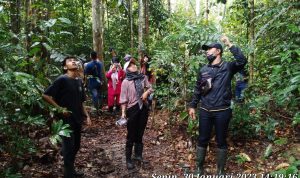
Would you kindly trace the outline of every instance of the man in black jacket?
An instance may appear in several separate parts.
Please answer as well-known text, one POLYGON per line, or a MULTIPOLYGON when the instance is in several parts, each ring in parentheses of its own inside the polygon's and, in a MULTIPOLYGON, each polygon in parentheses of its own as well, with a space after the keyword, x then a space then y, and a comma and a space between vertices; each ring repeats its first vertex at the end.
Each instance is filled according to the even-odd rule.
POLYGON ((196 119, 195 110, 200 100, 201 104, 199 114, 199 138, 197 148, 197 172, 202 175, 204 172, 203 164, 205 159, 206 151, 210 138, 213 125, 215 128, 216 138, 218 150, 217 151, 217 174, 222 175, 224 174, 224 169, 227 157, 227 145, 226 140, 229 123, 232 116, 232 111, 230 107, 232 95, 231 90, 231 81, 235 73, 243 69, 247 62, 245 57, 239 48, 233 45, 225 35, 220 39, 229 49, 236 61, 230 62, 223 61, 222 57, 223 49, 221 44, 215 43, 208 45, 203 45, 202 49, 206 51, 206 55, 209 63, 201 68, 198 75, 193 97, 189 107, 189 115, 194 119, 196 119))

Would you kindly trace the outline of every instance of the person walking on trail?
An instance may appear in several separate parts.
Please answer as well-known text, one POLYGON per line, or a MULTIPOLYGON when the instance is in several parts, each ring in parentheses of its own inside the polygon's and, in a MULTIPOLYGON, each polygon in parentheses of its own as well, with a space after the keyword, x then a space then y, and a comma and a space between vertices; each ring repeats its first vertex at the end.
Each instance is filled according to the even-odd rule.
POLYGON ((235 96, 235 98, 237 103, 242 103, 244 98, 243 90, 247 88, 248 79, 248 75, 246 71, 246 70, 243 69, 237 73, 236 78, 235 96))
POLYGON ((200 175, 204 174, 204 169, 203 167, 206 154, 206 150, 209 142, 213 125, 215 128, 217 147, 217 175, 225 175, 224 169, 227 157, 227 144, 226 140, 229 123, 232 116, 232 111, 230 107, 232 95, 231 90, 231 81, 235 73, 243 69, 247 62, 246 58, 238 47, 237 47, 230 42, 228 37, 224 36, 220 39, 229 49, 236 61, 231 62, 227 62, 222 59, 223 49, 221 43, 215 43, 208 45, 203 45, 202 49, 206 51, 206 55, 208 62, 208 64, 202 67, 199 72, 192 99, 189 105, 189 114, 192 119, 196 119, 196 111, 197 105, 201 100, 201 104, 199 112, 199 135, 197 149, 197 171, 200 175))
POLYGON ((94 51, 90 53, 91 61, 87 63, 85 68, 84 71, 85 76, 87 80, 87 85, 92 97, 93 104, 98 114, 100 113, 101 100, 101 96, 100 91, 102 83, 103 83, 102 78, 102 63, 98 61, 97 55, 98 54, 94 51))
POLYGON ((78 68, 75 57, 66 57, 63 61, 62 65, 65 73, 57 78, 45 91, 43 95, 43 99, 49 103, 63 111, 61 116, 60 116, 64 124, 69 124, 72 131, 69 137, 62 136, 62 152, 64 163, 64 177, 69 178, 83 176, 83 173, 75 171, 74 163, 76 155, 79 150, 80 146, 81 134, 81 130, 84 117, 85 109, 83 103, 85 101, 85 97, 82 80, 77 78, 78 74, 78 68))
POLYGON ((109 71, 106 73, 106 77, 108 80, 108 108, 110 113, 113 113, 113 108, 116 101, 116 112, 119 112, 120 110, 120 103, 119 103, 121 88, 122 81, 123 81, 125 77, 125 73, 120 64, 118 59, 115 57, 113 57, 112 64, 109 71))
POLYGON ((143 144, 143 137, 147 122, 148 118, 149 111, 148 107, 147 98, 153 91, 151 85, 147 79, 143 74, 139 73, 137 68, 136 61, 132 58, 127 62, 125 63, 124 68, 126 72, 126 76, 122 83, 121 90, 120 101, 122 109, 122 118, 128 118, 127 125, 127 137, 125 150, 126 162, 127 169, 134 169, 134 165, 132 161, 132 151, 134 146, 134 157, 138 162, 142 162, 143 144))

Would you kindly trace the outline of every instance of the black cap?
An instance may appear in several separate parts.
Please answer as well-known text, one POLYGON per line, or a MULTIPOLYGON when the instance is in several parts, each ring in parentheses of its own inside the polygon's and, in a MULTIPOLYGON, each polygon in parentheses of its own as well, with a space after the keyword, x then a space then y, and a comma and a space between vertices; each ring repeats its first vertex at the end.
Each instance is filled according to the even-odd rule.
POLYGON ((211 43, 213 44, 206 45, 202 45, 202 50, 208 51, 207 50, 212 48, 216 48, 221 50, 221 54, 223 52, 223 48, 221 44, 219 43, 211 43))
POLYGON ((112 59, 112 63, 119 63, 119 61, 118 57, 114 56, 112 59))

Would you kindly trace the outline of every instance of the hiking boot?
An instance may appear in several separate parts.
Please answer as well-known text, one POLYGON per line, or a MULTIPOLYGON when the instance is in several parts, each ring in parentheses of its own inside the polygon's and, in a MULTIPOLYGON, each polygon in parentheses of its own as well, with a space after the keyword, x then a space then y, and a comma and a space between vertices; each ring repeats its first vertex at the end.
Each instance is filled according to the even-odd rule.
POLYGON ((142 162, 143 158, 142 159, 143 147, 143 143, 135 143, 134 150, 134 152, 135 154, 133 159, 138 160, 136 161, 142 162))
POLYGON ((217 175, 225 175, 225 171, 224 170, 226 164, 227 156, 227 149, 217 149, 217 175))
POLYGON ((132 157, 131 159, 132 153, 133 143, 129 141, 127 141, 126 144, 125 151, 126 161, 126 165, 128 170, 134 169, 135 167, 132 161, 132 157))
POLYGON ((79 171, 74 171, 73 174, 75 177, 83 177, 84 175, 84 173, 79 171))
POLYGON ((205 159, 206 153, 206 148, 202 147, 198 147, 197 145, 197 165, 196 174, 201 175, 205 174, 204 173, 204 169, 203 167, 205 159))

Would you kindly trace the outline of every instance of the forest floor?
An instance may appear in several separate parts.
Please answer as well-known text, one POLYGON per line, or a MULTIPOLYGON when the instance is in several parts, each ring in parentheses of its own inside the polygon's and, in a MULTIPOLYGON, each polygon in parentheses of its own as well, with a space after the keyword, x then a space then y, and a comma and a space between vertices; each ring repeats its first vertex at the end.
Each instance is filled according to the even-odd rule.
MULTIPOLYGON (((157 177, 161 176, 169 177, 173 176, 184 177, 185 173, 192 172, 195 168, 195 145, 188 136, 186 130, 186 124, 180 123, 168 124, 168 114, 164 111, 158 111, 149 117, 148 123, 144 137, 144 161, 133 170, 129 171, 126 168, 124 151, 126 138, 126 126, 115 126, 116 117, 108 116, 92 117, 92 126, 84 126, 82 134, 81 147, 76 159, 76 167, 84 172, 87 178, 97 177, 114 178, 124 178, 131 177, 135 178, 144 177, 157 177)), ((270 173, 280 166, 288 166, 281 163, 288 163, 291 155, 300 161, 300 143, 288 132, 281 132, 282 135, 288 138, 288 144, 274 147, 271 156, 266 159, 262 158, 267 147, 272 142, 262 139, 240 139, 235 140, 229 136, 229 156, 226 168, 227 173, 238 174, 254 174, 258 175, 270 173), (251 158, 248 161, 240 159, 240 164, 237 157, 242 152, 251 158)), ((25 162, 22 172, 23 177, 62 177, 62 158, 59 153, 59 147, 55 148, 44 143, 40 148, 38 156, 25 162)), ((213 137, 209 146, 205 164, 206 174, 214 174, 216 170, 216 165, 215 152, 216 144, 213 137)))

